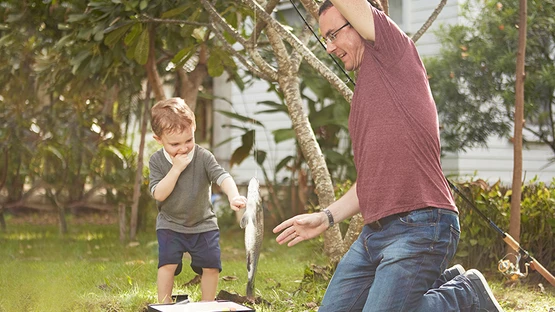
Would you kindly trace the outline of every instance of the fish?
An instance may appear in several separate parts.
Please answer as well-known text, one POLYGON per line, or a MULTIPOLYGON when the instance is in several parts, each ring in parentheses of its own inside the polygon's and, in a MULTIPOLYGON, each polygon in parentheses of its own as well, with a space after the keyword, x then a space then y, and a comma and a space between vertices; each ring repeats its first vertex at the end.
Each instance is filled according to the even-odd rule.
POLYGON ((247 202, 245 211, 240 222, 240 227, 245 230, 245 244, 246 254, 247 274, 248 280, 246 290, 246 296, 250 301, 254 300, 255 277, 258 265, 258 262, 262 245, 264 229, 262 200, 259 191, 259 182, 254 176, 249 182, 247 193, 247 202))

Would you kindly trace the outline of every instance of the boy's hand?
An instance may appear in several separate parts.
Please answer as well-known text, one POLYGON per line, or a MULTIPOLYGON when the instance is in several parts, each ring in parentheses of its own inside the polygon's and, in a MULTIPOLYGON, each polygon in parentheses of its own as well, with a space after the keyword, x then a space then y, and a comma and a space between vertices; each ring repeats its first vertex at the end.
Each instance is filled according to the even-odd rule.
POLYGON ((193 159, 189 159, 188 154, 178 154, 173 157, 172 158, 173 166, 180 171, 180 172, 184 170, 192 160, 193 159))
POLYGON ((241 209, 246 207, 247 199, 245 196, 236 196, 229 200, 231 209, 235 211, 237 211, 241 209))

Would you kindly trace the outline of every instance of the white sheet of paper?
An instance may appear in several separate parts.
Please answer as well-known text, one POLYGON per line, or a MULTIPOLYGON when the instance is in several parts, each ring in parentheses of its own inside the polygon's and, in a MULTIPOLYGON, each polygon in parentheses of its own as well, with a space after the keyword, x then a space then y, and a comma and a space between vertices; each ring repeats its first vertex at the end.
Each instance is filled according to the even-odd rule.
POLYGON ((236 303, 227 301, 216 302, 192 302, 185 304, 158 305, 152 306, 152 307, 159 311, 166 312, 209 312, 232 311, 254 311, 247 307, 240 305, 236 303))

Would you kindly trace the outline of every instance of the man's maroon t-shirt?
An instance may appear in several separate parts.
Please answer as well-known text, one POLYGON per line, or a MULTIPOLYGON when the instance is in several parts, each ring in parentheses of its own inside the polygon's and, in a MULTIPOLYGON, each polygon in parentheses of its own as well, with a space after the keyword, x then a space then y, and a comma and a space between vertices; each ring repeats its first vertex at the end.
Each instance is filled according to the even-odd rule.
POLYGON ((374 221, 391 214, 405 212, 430 206, 457 211, 451 192, 441 169, 439 129, 436 107, 429 86, 426 72, 413 42, 386 16, 381 12, 373 9, 376 35, 375 42, 366 42, 364 58, 359 71, 349 119, 349 129, 353 145, 354 157, 358 175, 357 182, 357 191, 361 212, 366 223, 374 221))

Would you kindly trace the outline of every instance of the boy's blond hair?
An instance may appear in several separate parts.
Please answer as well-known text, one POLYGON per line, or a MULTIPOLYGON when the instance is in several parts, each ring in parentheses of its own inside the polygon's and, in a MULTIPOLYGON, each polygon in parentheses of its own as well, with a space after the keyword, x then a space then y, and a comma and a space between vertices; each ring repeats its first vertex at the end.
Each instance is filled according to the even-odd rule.
POLYGON ((194 112, 190 108, 183 99, 176 97, 173 98, 162 100, 156 103, 151 110, 151 127, 154 134, 160 137, 164 134, 176 132, 181 132, 191 127, 194 132, 196 129, 196 125, 194 112))

